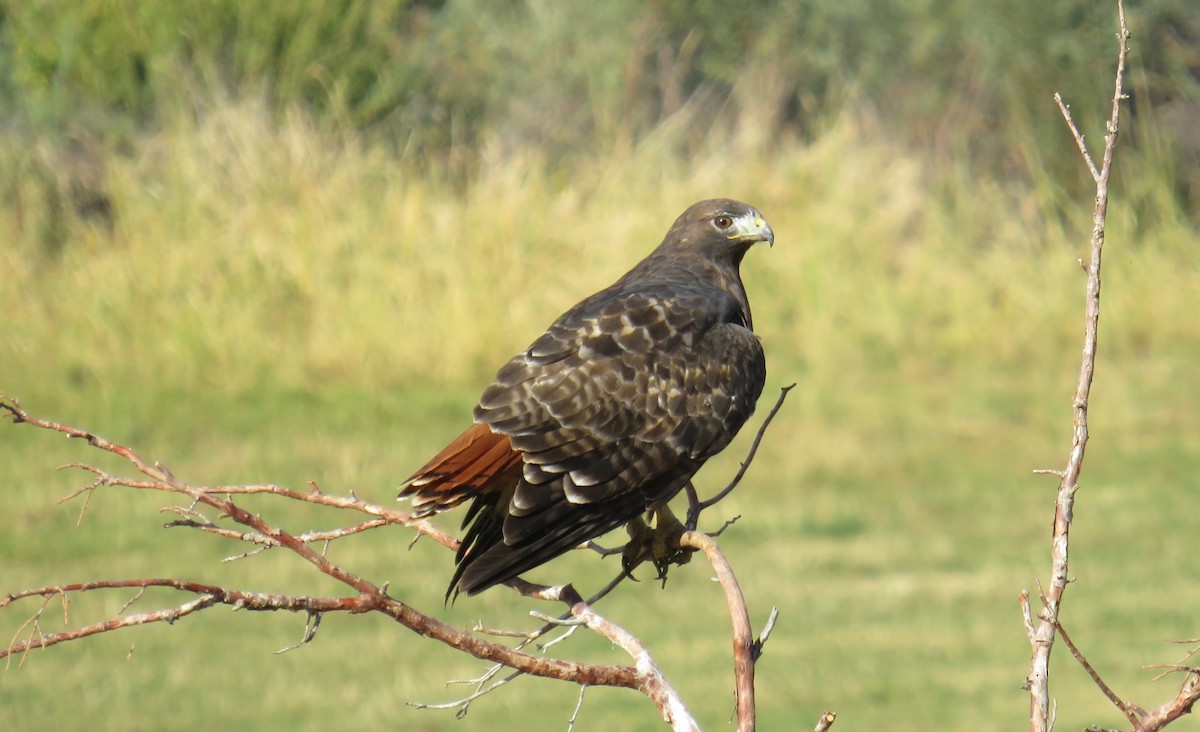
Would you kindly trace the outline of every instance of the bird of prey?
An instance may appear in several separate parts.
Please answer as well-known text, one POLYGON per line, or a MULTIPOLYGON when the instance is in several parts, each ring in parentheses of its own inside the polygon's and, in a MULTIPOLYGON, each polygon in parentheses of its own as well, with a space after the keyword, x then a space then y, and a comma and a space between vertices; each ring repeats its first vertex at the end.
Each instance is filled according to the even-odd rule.
POLYGON ((738 268, 745 254, 757 242, 773 244, 774 232, 755 208, 732 199, 698 201, 677 218, 658 247, 616 282, 564 312, 536 341, 502 367, 474 409, 474 423, 404 483, 399 497, 411 497, 415 516, 428 516, 470 501, 448 597, 461 591, 471 595, 510 580, 580 544, 666 505, 687 483, 706 460, 725 448, 750 416, 766 381, 764 351, 752 328, 751 310, 738 268))

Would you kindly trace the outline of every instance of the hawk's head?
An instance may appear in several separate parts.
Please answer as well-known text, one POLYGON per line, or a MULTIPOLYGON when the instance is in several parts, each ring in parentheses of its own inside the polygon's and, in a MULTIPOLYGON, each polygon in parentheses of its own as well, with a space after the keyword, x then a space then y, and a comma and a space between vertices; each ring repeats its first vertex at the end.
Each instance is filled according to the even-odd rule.
POLYGON ((774 236, 773 231, 760 212, 746 203, 729 199, 711 199, 696 203, 679 216, 667 234, 660 248, 664 252, 696 254, 717 261, 738 265, 746 251, 754 244, 764 242, 773 246, 774 236))

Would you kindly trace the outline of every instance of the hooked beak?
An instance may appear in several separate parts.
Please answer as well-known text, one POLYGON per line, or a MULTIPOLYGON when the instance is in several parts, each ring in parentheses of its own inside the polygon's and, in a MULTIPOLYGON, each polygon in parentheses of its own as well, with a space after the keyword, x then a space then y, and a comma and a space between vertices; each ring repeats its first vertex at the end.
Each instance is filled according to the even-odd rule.
POLYGON ((734 223, 730 230, 729 238, 734 240, 747 242, 749 244, 764 242, 773 248, 774 238, 774 231, 758 211, 752 211, 734 219, 734 223))

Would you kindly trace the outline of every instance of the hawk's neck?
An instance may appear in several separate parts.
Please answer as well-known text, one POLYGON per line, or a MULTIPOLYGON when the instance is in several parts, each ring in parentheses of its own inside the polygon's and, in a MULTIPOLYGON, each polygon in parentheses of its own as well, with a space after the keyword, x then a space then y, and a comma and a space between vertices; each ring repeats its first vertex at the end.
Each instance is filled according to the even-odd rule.
POLYGON ((731 297, 737 305, 737 311, 731 320, 753 331, 751 310, 746 291, 741 279, 739 266, 733 262, 723 262, 700 258, 672 258, 655 261, 653 257, 644 261, 639 269, 644 268, 642 272, 631 271, 626 279, 676 282, 690 288, 698 285, 715 289, 731 297))

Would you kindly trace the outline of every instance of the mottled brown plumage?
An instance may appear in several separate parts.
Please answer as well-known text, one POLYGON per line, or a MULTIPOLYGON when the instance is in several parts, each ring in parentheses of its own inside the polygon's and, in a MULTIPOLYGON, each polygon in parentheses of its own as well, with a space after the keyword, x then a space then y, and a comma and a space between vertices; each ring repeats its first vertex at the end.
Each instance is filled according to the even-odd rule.
POLYGON ((744 254, 756 242, 773 242, 773 232, 754 208, 736 201, 721 199, 699 202, 683 212, 654 251, 611 286, 580 302, 557 319, 528 349, 508 362, 481 396, 473 425, 403 484, 400 496, 411 496, 416 513, 426 516, 471 500, 450 592, 475 593, 513 578, 672 499, 708 458, 725 448, 751 414, 765 381, 765 363, 738 268, 744 254))

